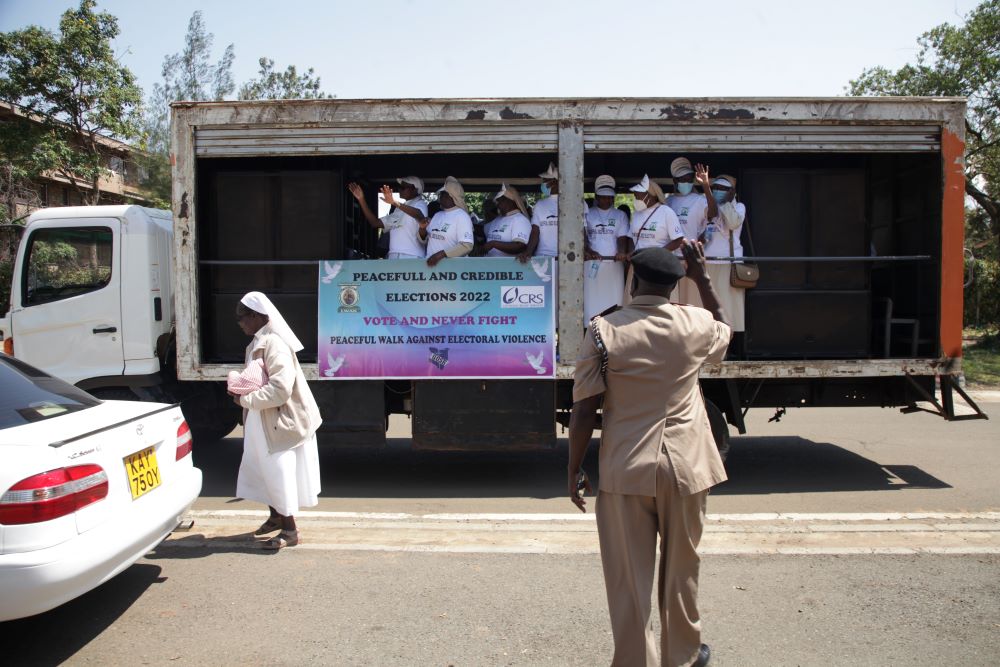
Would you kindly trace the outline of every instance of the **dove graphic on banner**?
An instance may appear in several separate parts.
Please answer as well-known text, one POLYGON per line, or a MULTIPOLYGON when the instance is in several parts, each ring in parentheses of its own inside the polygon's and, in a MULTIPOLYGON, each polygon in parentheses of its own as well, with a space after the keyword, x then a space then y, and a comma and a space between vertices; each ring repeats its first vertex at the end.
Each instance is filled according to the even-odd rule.
POLYGON ((327 353, 327 367, 323 372, 324 376, 329 377, 333 377, 343 364, 345 358, 343 354, 334 359, 331 353, 327 353))
POLYGON ((548 282, 552 279, 548 274, 550 264, 549 263, 548 259, 543 259, 541 263, 532 260, 531 265, 537 276, 544 282, 548 282))
POLYGON ((543 362, 544 355, 544 351, 542 351, 537 353, 537 355, 532 355, 526 351, 525 354, 526 358, 530 366, 535 370, 537 374, 545 374, 547 370, 543 362))
POLYGON ((321 278, 324 284, 331 284, 332 282, 339 273, 342 267, 342 262, 337 262, 332 264, 328 261, 323 261, 325 275, 321 278))

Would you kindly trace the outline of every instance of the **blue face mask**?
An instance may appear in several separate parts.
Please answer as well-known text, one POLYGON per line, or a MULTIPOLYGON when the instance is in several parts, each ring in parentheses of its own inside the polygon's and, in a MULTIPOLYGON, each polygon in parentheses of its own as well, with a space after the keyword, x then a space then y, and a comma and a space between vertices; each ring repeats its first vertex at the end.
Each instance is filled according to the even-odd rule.
POLYGON ((550 188, 549 188, 548 184, 543 182, 540 186, 540 191, 544 198, 550 196, 551 192, 550 188))
POLYGON ((693 189, 694 184, 690 182, 679 182, 675 184, 675 188, 678 193, 682 195, 686 195, 691 193, 693 189))
POLYGON ((714 198, 718 204, 722 204, 728 195, 728 191, 722 190, 713 190, 712 194, 714 198))

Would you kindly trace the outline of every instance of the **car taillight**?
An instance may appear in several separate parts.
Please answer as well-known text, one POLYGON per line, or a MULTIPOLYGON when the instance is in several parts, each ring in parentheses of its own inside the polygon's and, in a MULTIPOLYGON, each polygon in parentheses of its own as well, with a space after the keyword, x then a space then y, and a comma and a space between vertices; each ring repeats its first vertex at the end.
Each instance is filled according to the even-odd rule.
POLYGON ((0 497, 0 524, 16 525, 43 522, 65 516, 108 496, 108 478, 106 473, 99 465, 87 464, 53 470, 26 478, 13 486, 0 497))
POLYGON ((193 441, 189 426, 184 420, 179 427, 177 433, 176 456, 176 460, 179 460, 191 453, 193 441))
POLYGON ((10 356, 14 356, 14 341, 13 337, 8 337, 4 339, 3 348, 4 353, 10 356))

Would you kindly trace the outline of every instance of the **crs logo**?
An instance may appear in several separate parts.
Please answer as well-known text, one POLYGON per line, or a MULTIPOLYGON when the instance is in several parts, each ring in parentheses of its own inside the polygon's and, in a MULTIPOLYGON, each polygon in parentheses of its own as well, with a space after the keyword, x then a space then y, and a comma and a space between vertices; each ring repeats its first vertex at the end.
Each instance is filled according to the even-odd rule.
POLYGON ((501 308, 543 308, 545 305, 545 286, 501 286, 501 308))

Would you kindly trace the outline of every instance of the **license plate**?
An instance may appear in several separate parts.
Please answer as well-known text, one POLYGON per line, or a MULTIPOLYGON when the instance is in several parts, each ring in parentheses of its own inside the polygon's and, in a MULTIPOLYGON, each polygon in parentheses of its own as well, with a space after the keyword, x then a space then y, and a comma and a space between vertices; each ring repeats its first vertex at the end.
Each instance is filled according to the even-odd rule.
POLYGON ((154 447, 149 447, 124 458, 124 464, 133 500, 134 500, 161 485, 160 473, 154 447))

